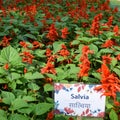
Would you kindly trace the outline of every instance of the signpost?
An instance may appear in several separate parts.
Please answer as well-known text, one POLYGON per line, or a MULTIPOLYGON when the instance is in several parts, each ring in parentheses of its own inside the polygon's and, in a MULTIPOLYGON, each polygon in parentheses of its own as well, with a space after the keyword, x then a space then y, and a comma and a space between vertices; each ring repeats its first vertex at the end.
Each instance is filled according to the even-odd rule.
POLYGON ((72 84, 68 84, 56 83, 54 85, 54 97, 55 107, 54 105, 55 113, 58 114, 63 114, 73 116, 78 116, 77 119, 78 120, 82 120, 82 117, 90 117, 99 118, 103 118, 105 113, 105 96, 103 96, 103 90, 97 91, 94 89, 100 85, 79 84, 81 83, 72 84))

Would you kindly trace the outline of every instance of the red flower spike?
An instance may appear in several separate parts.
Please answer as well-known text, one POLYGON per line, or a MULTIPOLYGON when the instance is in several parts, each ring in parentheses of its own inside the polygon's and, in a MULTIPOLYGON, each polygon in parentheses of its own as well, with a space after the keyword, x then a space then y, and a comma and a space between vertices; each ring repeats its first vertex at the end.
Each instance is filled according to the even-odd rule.
POLYGON ((88 46, 83 46, 82 51, 82 56, 80 57, 80 61, 83 62, 79 65, 80 69, 80 70, 78 74, 78 77, 88 76, 88 74, 90 67, 90 62, 88 58, 88 54, 93 54, 93 51, 90 50, 88 46))
POLYGON ((109 40, 111 39, 107 40, 106 41, 103 45, 102 43, 102 47, 108 48, 114 46, 112 45, 117 45, 115 41, 113 40, 109 40))
POLYGON ((67 35, 69 34, 68 30, 69 29, 65 27, 65 29, 64 27, 61 31, 62 33, 61 38, 66 39, 67 35))
POLYGON ((26 43, 27 42, 22 41, 19 43, 23 48, 26 48, 30 45, 26 43))
POLYGON ((47 116, 46 120, 53 120, 54 118, 54 113, 55 112, 51 111, 47 114, 47 116))
POLYGON ((4 66, 4 69, 7 70, 9 69, 9 64, 7 62, 4 66))
POLYGON ((102 56, 102 61, 107 64, 110 64, 112 60, 112 57, 111 59, 110 55, 111 54, 102 56))
POLYGON ((49 33, 47 34, 47 38, 51 40, 52 41, 54 41, 58 38, 58 34, 54 24, 52 24, 49 29, 49 33))
POLYGON ((118 36, 119 34, 119 28, 117 24, 115 27, 114 25, 113 31, 115 34, 115 36, 118 36))
POLYGON ((43 74, 48 73, 56 74, 56 71, 53 64, 51 62, 47 62, 46 66, 45 67, 41 69, 41 73, 43 74))
POLYGON ((0 46, 6 47, 6 46, 10 45, 10 41, 12 38, 4 36, 2 39, 1 43, 0 41, 0 46))

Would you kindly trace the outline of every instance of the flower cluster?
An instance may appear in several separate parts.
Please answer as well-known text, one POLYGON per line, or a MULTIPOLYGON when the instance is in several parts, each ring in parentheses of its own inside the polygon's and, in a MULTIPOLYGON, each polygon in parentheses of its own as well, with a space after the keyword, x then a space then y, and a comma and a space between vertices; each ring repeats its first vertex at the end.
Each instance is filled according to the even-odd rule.
MULTIPOLYGON (((111 8, 110 0, 53 0, 6 0, 4 1, 0 0, 0 85, 1 89, 0 96, 0 105, 1 119, 9 118, 10 119, 34 119, 36 120, 41 119, 45 120, 60 119, 73 120, 75 117, 57 115, 52 111, 53 107, 53 98, 52 94, 53 88, 53 82, 62 82, 68 83, 81 82, 89 84, 102 84, 98 89, 104 89, 107 99, 106 106, 111 106, 105 111, 108 112, 106 120, 110 119, 112 120, 112 116, 117 116, 113 113, 119 113, 120 109, 119 105, 120 101, 120 81, 120 36, 120 23, 119 8, 112 6, 111 8)), ((58 91, 65 88, 62 86, 55 86, 55 92, 60 92, 58 91)), ((73 112, 70 108, 65 108, 66 113, 73 112)), ((89 114, 88 109, 81 115, 89 114)), ((77 90, 81 92, 82 87, 77 90)), ((97 116, 100 116, 104 113, 101 113, 97 116)), ((59 114, 59 111, 55 112, 59 114)))
POLYGON ((93 51, 89 49, 89 47, 88 46, 84 46, 82 49, 82 57, 81 55, 80 60, 81 64, 79 65, 80 69, 80 71, 78 75, 80 77, 88 76, 88 74, 90 67, 90 62, 88 58, 88 54, 93 54, 93 51))
POLYGON ((102 14, 101 13, 97 15, 96 15, 93 20, 92 23, 90 30, 90 33, 95 36, 99 35, 100 33, 99 28, 100 30, 100 23, 99 22, 102 18, 102 14))

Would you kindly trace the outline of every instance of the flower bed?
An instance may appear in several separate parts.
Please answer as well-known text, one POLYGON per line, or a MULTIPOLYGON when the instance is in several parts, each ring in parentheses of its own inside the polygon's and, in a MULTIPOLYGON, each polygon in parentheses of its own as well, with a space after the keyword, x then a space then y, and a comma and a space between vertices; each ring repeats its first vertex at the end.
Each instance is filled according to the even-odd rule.
POLYGON ((76 2, 73 0, 66 1, 62 0, 47 1, 43 0, 22 0, 4 0, 4 2, 0 1, 0 64, 0 112, 0 120, 5 120, 73 120, 77 119, 74 117, 59 115, 54 116, 54 104, 52 92, 53 90, 53 83, 56 82, 71 83, 82 82, 88 84, 102 84, 97 90, 104 89, 107 97, 106 102, 106 113, 105 120, 119 120, 120 104, 120 45, 120 14, 117 8, 111 8, 109 0, 79 0, 76 2))

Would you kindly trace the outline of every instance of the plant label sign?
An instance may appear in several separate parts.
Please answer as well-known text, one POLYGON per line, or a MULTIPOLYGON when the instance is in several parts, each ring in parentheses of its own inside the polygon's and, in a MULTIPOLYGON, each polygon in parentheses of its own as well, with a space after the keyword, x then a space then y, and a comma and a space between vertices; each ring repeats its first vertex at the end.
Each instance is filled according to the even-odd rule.
POLYGON ((62 114, 74 116, 78 116, 95 117, 104 117, 105 111, 105 98, 106 98, 103 94, 104 91, 103 90, 97 91, 94 89, 100 85, 79 84, 81 83, 71 84, 55 83, 54 86, 54 98, 55 106, 54 104, 55 114, 62 114))

